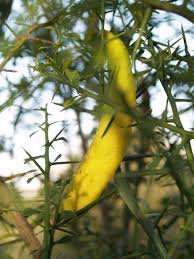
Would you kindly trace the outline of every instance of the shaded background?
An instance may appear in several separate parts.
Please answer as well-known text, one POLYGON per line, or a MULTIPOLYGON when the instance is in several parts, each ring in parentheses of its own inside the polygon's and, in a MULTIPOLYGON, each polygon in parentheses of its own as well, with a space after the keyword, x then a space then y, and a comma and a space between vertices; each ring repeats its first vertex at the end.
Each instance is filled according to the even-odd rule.
MULTIPOLYGON (((133 70, 137 81, 138 109, 144 115, 140 119, 140 126, 134 128, 127 154, 126 162, 119 169, 125 173, 125 178, 135 195, 137 201, 159 234, 160 238, 170 255, 176 258, 192 258, 193 254, 193 199, 193 157, 191 149, 185 136, 155 125, 146 124, 146 120, 152 116, 166 123, 172 123, 178 128, 183 127, 190 131, 193 127, 193 37, 193 25, 191 21, 170 12, 150 10, 144 1, 102 1, 98 3, 94 1, 17 1, 0 1, 1 21, 1 40, 0 44, 1 62, 0 89, 1 93, 0 106, 0 150, 2 189, 2 207, 1 222, 2 228, 0 248, 2 258, 31 258, 28 245, 23 242, 21 234, 9 211, 18 211, 28 220, 41 243, 43 233, 42 229, 44 218, 44 178, 34 164, 34 158, 43 168, 45 163, 44 156, 44 133, 39 127, 45 120, 45 112, 39 109, 48 103, 49 123, 54 123, 49 129, 50 140, 55 140, 50 147, 50 161, 58 164, 52 166, 50 176, 51 214, 50 221, 52 222, 62 196, 58 191, 72 173, 77 163, 71 163, 81 160, 87 149, 97 126, 97 119, 100 113, 100 107, 90 93, 102 94, 102 84, 107 84, 107 71, 103 71, 99 52, 101 44, 100 29, 103 27, 116 33, 124 32, 122 38, 129 50, 130 55, 134 57, 133 70), (81 88, 86 90, 82 96, 81 88), (65 166, 64 161, 68 162, 65 166)), ((139 258, 157 258, 154 249, 143 230, 118 195, 112 181, 104 194, 115 193, 102 201, 79 219, 65 225, 60 229, 56 229, 52 251, 54 258, 139 258)), ((181 5, 189 10, 193 10, 193 3, 189 1, 176 1, 175 5, 181 5)))

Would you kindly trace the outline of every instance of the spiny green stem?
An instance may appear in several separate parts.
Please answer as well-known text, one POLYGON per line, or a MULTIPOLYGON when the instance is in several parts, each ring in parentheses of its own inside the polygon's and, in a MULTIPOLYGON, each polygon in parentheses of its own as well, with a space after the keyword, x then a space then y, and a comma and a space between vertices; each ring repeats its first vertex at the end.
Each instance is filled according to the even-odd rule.
POLYGON ((136 55, 137 51, 141 44, 141 38, 143 34, 145 27, 149 19, 152 12, 151 8, 149 6, 146 10, 142 23, 139 34, 138 40, 136 41, 132 56, 132 65, 134 64, 136 57, 136 55))
POLYGON ((5 26, 9 29, 14 36, 15 37, 17 37, 17 35, 13 29, 9 26, 7 22, 4 22, 5 26))
POLYGON ((45 159, 45 165, 44 184, 44 193, 45 197, 44 212, 44 227, 43 246, 43 252, 41 258, 42 259, 49 259, 51 255, 51 249, 52 249, 50 245, 50 192, 49 188, 50 168, 49 149, 49 129, 48 114, 47 107, 46 105, 45 112, 45 125, 44 129, 45 141, 45 151, 44 155, 45 159))
MULTIPOLYGON (((175 123, 177 127, 183 130, 184 130, 184 128, 180 119, 180 117, 176 103, 173 96, 171 92, 171 88, 170 88, 168 83, 166 81, 166 77, 164 68, 164 64, 162 64, 163 66, 162 72, 160 74, 160 80, 162 84, 167 96, 171 106, 173 113, 173 118, 175 123)), ((194 176, 194 159, 190 142, 189 138, 185 143, 184 147, 186 152, 189 165, 194 176)), ((181 138, 185 140, 186 134, 185 136, 185 131, 182 135, 181 133, 181 138)))
POLYGON ((181 144, 170 154, 167 154, 166 157, 169 169, 170 169, 170 173, 172 177, 176 182, 177 185, 179 189, 181 194, 185 196, 192 209, 194 210, 194 201, 192 191, 188 185, 187 181, 185 179, 185 175, 181 173, 177 172, 176 168, 175 167, 174 162, 172 158, 176 158, 179 154, 182 146, 184 146, 185 142, 185 140, 183 139, 181 144))

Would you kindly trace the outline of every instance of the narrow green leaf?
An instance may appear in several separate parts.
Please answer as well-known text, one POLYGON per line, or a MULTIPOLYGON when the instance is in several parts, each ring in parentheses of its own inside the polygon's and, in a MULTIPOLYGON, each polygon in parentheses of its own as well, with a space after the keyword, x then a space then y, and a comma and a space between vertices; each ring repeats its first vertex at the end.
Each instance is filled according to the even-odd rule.
POLYGON ((186 38, 183 26, 181 24, 181 29, 183 37, 184 45, 185 47, 185 51, 186 55, 190 56, 190 54, 188 50, 188 47, 186 38))
POLYGON ((115 119, 116 115, 116 113, 114 113, 111 118, 103 133, 101 137, 102 138, 105 136, 111 126, 115 119))
POLYGON ((158 235, 155 231, 152 225, 148 219, 146 217, 139 206, 132 191, 130 189, 125 178, 124 178, 117 176, 115 179, 116 185, 121 196, 131 212, 138 222, 143 228, 156 250, 161 259, 169 259, 169 257, 158 235))

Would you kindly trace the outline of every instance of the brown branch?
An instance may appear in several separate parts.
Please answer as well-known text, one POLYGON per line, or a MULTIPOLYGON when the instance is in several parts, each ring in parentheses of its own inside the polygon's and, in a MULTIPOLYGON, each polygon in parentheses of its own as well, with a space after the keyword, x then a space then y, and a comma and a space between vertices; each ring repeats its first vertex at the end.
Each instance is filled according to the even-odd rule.
POLYGON ((148 5, 154 9, 157 9, 165 11, 174 13, 179 15, 183 17, 193 23, 194 23, 194 12, 188 9, 182 5, 179 6, 177 5, 166 2, 161 1, 157 0, 140 0, 143 2, 148 5))
POLYGON ((9 72, 14 73, 18 72, 18 71, 10 69, 3 69, 0 71, 5 72, 9 72))
POLYGON ((49 40, 43 39, 36 37, 29 36, 28 39, 29 40, 40 42, 45 43, 47 43, 51 45, 55 45, 53 44, 55 43, 49 40))
POLYGON ((26 175, 30 173, 36 172, 37 171, 33 169, 22 173, 15 174, 10 176, 0 176, 0 182, 4 182, 14 179, 18 177, 21 177, 26 175))
POLYGON ((16 212, 11 211, 13 212, 8 212, 7 215, 8 218, 18 231, 19 235, 24 242, 25 242, 27 247, 34 259, 38 259, 40 258, 41 248, 40 243, 36 236, 35 235, 32 227, 28 222, 24 216, 19 212, 15 211, 16 212))
MULTIPOLYGON (((5 212, 5 215, 8 220, 14 225, 17 230, 20 237, 25 243, 30 252, 34 259, 38 259, 40 258, 41 250, 41 246, 39 241, 34 232, 32 227, 27 220, 20 212, 16 211, 7 211, 9 212, 5 212)), ((1 194, 3 194, 3 197, 6 197, 6 199, 1 199, 1 204, 4 207, 12 206, 14 207, 14 204, 12 194, 8 187, 5 183, 1 182, 0 183, 1 194)))

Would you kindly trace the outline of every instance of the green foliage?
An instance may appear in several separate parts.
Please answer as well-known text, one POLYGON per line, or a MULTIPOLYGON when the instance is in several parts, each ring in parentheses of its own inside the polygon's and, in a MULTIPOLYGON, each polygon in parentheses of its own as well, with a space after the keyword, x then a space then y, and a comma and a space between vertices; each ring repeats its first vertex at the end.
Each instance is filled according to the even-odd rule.
MULTIPOLYGON (((121 0, 97 1, 87 0, 77 1, 43 0, 29 1, 23 0, 20 12, 11 13, 11 17, 3 26, 4 34, 0 41, 1 60, 0 69, 2 82, 0 88, 0 116, 11 111, 13 118, 10 125, 13 129, 13 135, 7 136, 6 131, 0 135, 0 152, 6 151, 16 157, 14 145, 7 144, 11 138, 14 144, 15 135, 20 127, 32 128, 31 137, 41 132, 44 143, 43 154, 39 151, 41 147, 37 144, 37 154, 31 154, 27 149, 25 162, 33 165, 36 170, 7 177, 1 176, 1 197, 6 196, 9 201, 2 199, 0 221, 2 228, 0 235, 0 258, 32 258, 75 258, 178 258, 193 258, 194 254, 193 246, 194 174, 194 161, 192 147, 194 136, 192 118, 187 114, 193 114, 194 96, 194 57, 188 40, 192 35, 192 24, 183 22, 181 27, 174 28, 176 37, 165 40, 160 39, 160 25, 165 24, 174 27, 173 20, 178 21, 177 16, 173 16, 171 12, 181 15, 192 22, 190 15, 193 4, 189 1, 184 1, 180 7, 174 3, 145 1, 133 2, 121 0), (133 134, 130 140, 129 150, 115 178, 115 183, 111 182, 100 198, 76 213, 62 211, 61 204, 66 195, 65 187, 71 182, 72 169, 83 157, 70 157, 64 161, 63 150, 55 150, 55 160, 51 159, 50 154, 58 142, 69 145, 68 126, 67 122, 57 122, 54 114, 48 114, 51 103, 62 107, 65 120, 66 110, 71 109, 77 117, 78 135, 82 142, 82 150, 86 150, 90 136, 84 135, 82 127, 85 122, 79 114, 88 113, 97 117, 105 104, 115 110, 115 114, 121 108, 109 101, 104 94, 109 81, 103 50, 104 43, 103 30, 108 25, 114 33, 120 34, 132 57, 132 64, 137 83, 137 107, 135 111, 125 110, 134 117, 133 134), (36 198, 22 198, 16 186, 17 179, 29 173, 34 173, 27 178, 28 184, 37 179, 42 183, 36 198), (158 116, 153 116, 158 107, 152 106, 152 99, 161 93, 161 87, 166 96, 164 108, 158 116), (52 178, 56 165, 69 165, 71 172, 66 172, 57 179, 52 178), (30 226, 31 249, 27 239, 21 234, 27 232, 25 219, 30 226), (13 218, 14 212, 23 222, 23 233, 13 218), (27 72, 21 71, 18 62, 28 60, 27 72), (32 118, 30 116, 39 118, 36 126, 30 121, 25 124, 25 118, 32 118), (181 116, 188 116, 190 129, 186 129, 181 116), (61 128, 50 136, 55 123, 61 123, 61 128), (23 251, 23 241, 29 252, 23 251), (157 11, 159 8, 167 12, 162 14, 157 11), (91 99, 95 104, 94 108, 90 108, 91 99), (13 256, 9 251, 9 247, 14 250, 13 256), (10 75, 16 75, 13 81, 10 75)), ((113 117, 103 135, 105 135, 115 117, 113 117)), ((6 10, 4 22, 10 12, 6 10)))

